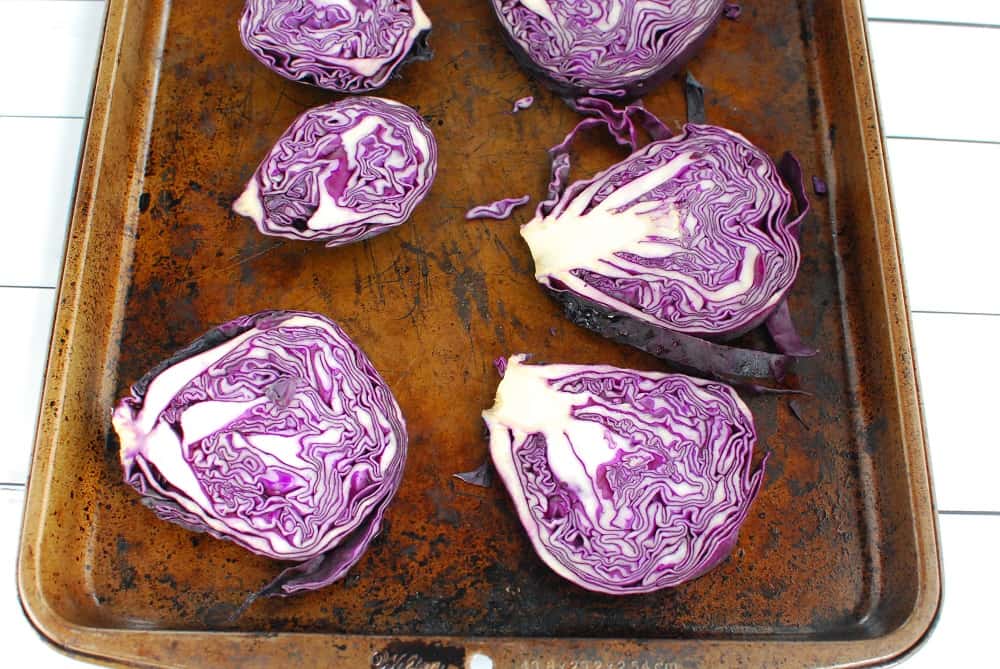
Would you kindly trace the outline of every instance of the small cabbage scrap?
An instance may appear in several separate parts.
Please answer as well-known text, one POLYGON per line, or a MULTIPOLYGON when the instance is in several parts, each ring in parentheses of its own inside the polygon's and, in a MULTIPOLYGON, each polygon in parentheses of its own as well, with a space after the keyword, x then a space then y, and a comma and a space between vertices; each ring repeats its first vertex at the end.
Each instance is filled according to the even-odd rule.
MULTIPOLYGON (((782 179, 782 173, 801 174, 794 157, 784 159, 780 170, 768 156, 738 133, 714 126, 687 124, 681 134, 652 142, 595 177, 563 187, 568 166, 566 148, 573 134, 552 150, 554 191, 539 206, 534 219, 520 228, 534 258, 536 279, 562 303, 573 321, 599 333, 696 369, 722 374, 781 377, 788 361, 780 356, 716 346, 711 342, 729 340, 761 324, 781 305, 797 274, 800 258, 797 230, 809 206, 798 185, 793 195, 782 179), (800 210, 794 217, 793 202, 800 210)), ((587 123, 610 122, 604 117, 582 121, 578 128, 587 123)))
POLYGON ((416 0, 246 0, 240 23, 240 36, 244 47, 269 69, 291 80, 300 81, 338 92, 351 93, 369 92, 382 87, 401 64, 409 60, 425 60, 431 56, 425 42, 432 24, 416 0))
POLYGON ((251 218, 261 233, 293 239, 325 241, 327 246, 339 246, 372 237, 404 222, 428 192, 436 176, 437 146, 431 130, 414 110, 400 102, 374 97, 352 97, 305 111, 290 125, 265 158, 232 208, 236 213, 251 218))
POLYGON ((756 469, 752 463, 756 434, 751 414, 736 392, 726 384, 675 374, 570 364, 526 365, 524 355, 512 356, 497 390, 495 404, 482 414, 489 429, 491 458, 536 552, 553 571, 579 586, 597 592, 618 595, 645 593, 678 585, 702 575, 723 561, 733 549, 751 503, 762 485, 766 457, 756 469))
POLYGON ((490 218, 498 220, 503 220, 509 217, 514 209, 525 204, 531 200, 530 194, 517 197, 505 198, 495 202, 474 207, 467 211, 465 217, 468 221, 483 218, 490 218))
POLYGON ((143 503, 163 519, 234 542, 253 553, 298 564, 288 568, 257 595, 286 595, 316 589, 340 579, 358 561, 380 529, 385 510, 401 482, 407 449, 406 422, 394 397, 365 354, 333 321, 310 312, 268 311, 242 317, 215 328, 145 375, 112 412, 125 481, 141 494, 143 503))
POLYGON ((725 0, 490 0, 505 38, 519 63, 560 95, 571 97, 594 96, 613 98, 638 98, 677 72, 702 44, 722 15, 725 0))
POLYGON ((516 113, 523 110, 530 108, 534 101, 534 96, 525 96, 514 101, 511 113, 516 113))

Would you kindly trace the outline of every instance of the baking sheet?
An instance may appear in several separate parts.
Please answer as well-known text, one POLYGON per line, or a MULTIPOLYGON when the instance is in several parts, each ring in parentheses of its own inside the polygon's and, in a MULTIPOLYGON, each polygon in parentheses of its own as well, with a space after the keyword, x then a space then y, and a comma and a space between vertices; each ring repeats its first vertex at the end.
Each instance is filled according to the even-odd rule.
MULTIPOLYGON (((708 120, 740 131, 775 157, 791 149, 832 191, 815 198, 803 232, 803 264, 789 301, 800 330, 822 353, 798 364, 795 382, 814 396, 798 402, 804 425, 779 398, 750 398, 764 450, 771 452, 766 481, 730 559, 705 576, 671 591, 618 599, 581 591, 545 569, 530 547, 500 486, 479 490, 450 477, 478 465, 487 453, 479 412, 491 403, 497 380, 491 361, 499 355, 528 351, 541 360, 664 369, 663 363, 571 326, 535 283, 528 251, 516 231, 531 206, 504 222, 463 220, 466 208, 505 196, 545 192, 546 148, 560 141, 578 117, 521 72, 501 41, 485 1, 426 1, 435 59, 410 65, 379 94, 406 102, 423 114, 438 138, 441 166, 432 192, 407 224, 369 241, 337 249, 261 236, 228 208, 272 142, 300 111, 338 96, 279 78, 242 50, 235 27, 242 2, 112 0, 64 273, 26 510, 19 579, 23 603, 36 626, 60 647, 113 661, 172 666, 249 666, 295 655, 305 664, 356 666, 418 662, 461 667, 478 651, 500 666, 566 666, 625 661, 669 666, 861 664, 895 656, 915 646, 934 619, 940 592, 937 546, 905 304, 860 7, 854 0, 748 2, 739 21, 723 21, 689 68, 704 85, 708 120), (381 536, 343 582, 307 595, 257 602, 234 624, 226 614, 279 570, 278 565, 234 546, 157 520, 122 482, 107 414, 116 398, 148 368, 213 325, 241 314, 268 308, 315 310, 336 319, 367 352, 396 394, 407 418, 412 443, 404 480, 381 536), (535 106, 510 116, 512 101, 532 93, 535 106)), ((586 175, 625 155, 596 132, 581 141, 576 174, 586 175)), ((684 88, 675 79, 645 99, 675 129, 684 121, 684 88)), ((758 332, 744 341, 766 346, 758 332)))

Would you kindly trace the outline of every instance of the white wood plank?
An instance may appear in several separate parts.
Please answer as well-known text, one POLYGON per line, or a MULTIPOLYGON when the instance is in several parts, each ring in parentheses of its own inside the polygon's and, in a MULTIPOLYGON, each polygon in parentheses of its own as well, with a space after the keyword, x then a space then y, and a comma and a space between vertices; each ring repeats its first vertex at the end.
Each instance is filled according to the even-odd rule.
POLYGON ((6 576, 0 579, 0 627, 3 631, 5 657, 13 661, 12 666, 60 669, 64 667, 91 667, 90 663, 75 660, 61 654, 48 644, 33 628, 22 611, 18 600, 14 575, 16 571, 16 555, 20 530, 24 495, 22 489, 0 488, 0 572, 6 576))
POLYGON ((1000 144, 983 144, 889 139, 888 144, 889 165, 903 255, 904 269, 911 309, 918 311, 945 311, 979 313, 1000 313, 1000 291, 993 272, 997 262, 996 251, 1000 246, 1000 208, 983 204, 998 187, 997 175, 1000 164, 1000 144))
POLYGON ((868 18, 875 18, 989 24, 1000 25, 1000 3, 995 0, 950 0, 946 3, 939 0, 863 0, 868 18))
POLYGON ((1000 141, 1000 88, 995 68, 1000 59, 1000 31, 990 28, 874 22, 868 25, 885 135, 952 139, 1000 141))
POLYGON ((0 225, 7 243, 0 245, 0 285, 37 286, 55 287, 60 270, 67 225, 75 183, 84 121, 76 119, 31 118, 0 117, 0 144, 5 154, 17 158, 0 161, 0 225))
POLYGON ((920 376, 922 398, 927 426, 932 472, 938 508, 944 510, 977 511, 1000 511, 1000 488, 997 484, 996 472, 1000 471, 1000 434, 992 423, 997 413, 996 379, 1000 376, 1000 361, 992 350, 1000 340, 1000 316, 981 316, 914 313, 913 317, 916 353, 920 376))
POLYGON ((87 110, 103 23, 104 3, 100 1, 59 2, 18 0, 0 3, 0 77, 0 115, 84 116, 87 110))
POLYGON ((995 604, 1000 598, 1000 580, 996 576, 996 556, 1000 548, 1000 516, 973 516, 939 515, 939 524, 941 532, 944 583, 943 600, 939 621, 922 647, 900 665, 906 669, 976 668, 997 666, 995 642, 995 604))
POLYGON ((3 455, 0 459, 0 483, 22 482, 26 479, 34 435, 54 307, 54 289, 0 288, 0 312, 6 315, 8 327, 0 328, 0 349, 8 353, 5 357, 5 382, 0 385, 0 422, 4 427, 3 455))

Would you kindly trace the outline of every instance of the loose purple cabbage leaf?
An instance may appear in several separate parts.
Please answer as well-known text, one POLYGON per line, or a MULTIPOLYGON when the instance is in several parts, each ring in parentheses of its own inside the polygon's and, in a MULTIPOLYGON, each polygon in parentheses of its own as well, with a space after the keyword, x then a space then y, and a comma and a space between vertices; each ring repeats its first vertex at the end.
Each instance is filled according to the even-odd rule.
POLYGON ((466 483, 480 487, 490 487, 492 483, 492 467, 490 461, 487 459, 477 468, 468 472, 464 472, 453 474, 454 477, 459 479, 466 483))
POLYGON ((758 466, 753 465, 756 434, 751 413, 735 391, 726 384, 675 374, 637 371, 612 367, 561 364, 527 365, 521 355, 511 356, 493 406, 482 414, 490 433, 490 455, 536 553, 554 572, 584 589, 614 595, 646 593, 679 585, 702 575, 723 562, 737 543, 739 530, 763 482, 766 456, 758 466))
POLYGON ((689 70, 685 77, 685 91, 687 118, 688 123, 702 124, 706 123, 706 115, 704 99, 704 88, 689 70))
POLYGON ((239 27, 242 44, 263 64, 283 77, 343 93, 365 93, 381 88, 404 62, 415 60, 427 60, 431 54, 426 42, 432 24, 416 0, 246 0, 239 27))
POLYGON ((628 99, 640 97, 677 72, 702 45, 722 15, 725 0, 586 0, 490 0, 508 46, 522 66, 563 97, 602 97, 612 99, 628 99))
POLYGON ((532 196, 526 194, 520 197, 512 198, 505 198, 495 202, 474 207, 467 211, 465 217, 468 220, 487 218, 499 220, 507 219, 515 208, 527 204, 530 200, 532 196))
MULTIPOLYGON (((634 151, 642 145, 643 141, 639 134, 641 128, 654 140, 669 138, 673 134, 661 119, 645 108, 643 101, 638 100, 623 107, 617 107, 609 101, 600 98, 586 97, 584 98, 566 98, 565 102, 575 111, 585 116, 598 119, 604 122, 608 131, 620 145, 627 146, 634 151)), ((578 131, 592 125, 584 118, 554 150, 567 149, 578 131)))
POLYGON ((806 344, 802 339, 794 325, 788 305, 787 300, 783 300, 767 319, 765 325, 778 350, 788 355, 796 357, 811 357, 818 353, 817 349, 806 344))
POLYGON ((300 115, 282 135, 254 173, 241 196, 233 203, 234 212, 252 219, 261 233, 290 239, 324 241, 330 248, 369 238, 403 223, 427 194, 435 178, 438 153, 434 136, 424 121, 410 106, 378 97, 353 97, 311 109, 300 115))
POLYGON ((790 355, 722 345, 703 338, 687 334, 649 323, 642 319, 630 317, 600 302, 566 290, 546 289, 550 296, 559 304, 570 322, 618 343, 631 346, 656 357, 670 362, 684 372, 710 377, 719 380, 730 380, 735 377, 783 379, 794 361, 790 355))
POLYGON ((529 95, 518 99, 513 103, 511 114, 516 113, 523 110, 530 108, 534 102, 534 97, 529 95))
MULTIPOLYGON (((789 153, 778 166, 740 134, 714 126, 687 124, 680 136, 654 141, 593 178, 565 186, 569 169, 568 145, 577 130, 589 124, 610 123, 606 115, 583 120, 562 144, 552 149, 554 179, 547 197, 538 207, 535 218, 520 229, 534 257, 536 279, 563 304, 571 320, 601 334, 681 364, 686 368, 718 375, 782 377, 789 361, 785 356, 718 345, 762 324, 784 299, 797 274, 800 258, 797 230, 808 208, 801 183, 786 185, 781 175, 801 176, 801 168, 789 153)), ((611 133, 620 143, 629 144, 628 129, 611 133)))
POLYGON ((669 129, 660 119, 645 108, 640 100, 621 109, 600 98, 586 98, 574 99, 566 98, 566 102, 571 108, 587 117, 580 121, 564 138, 562 142, 548 150, 551 168, 550 182, 545 197, 536 207, 536 216, 546 216, 556 205, 566 189, 571 168, 570 147, 581 131, 594 127, 604 127, 618 144, 629 147, 634 152, 643 144, 638 130, 645 130, 652 140, 668 139, 672 134, 669 129))
POLYGON ((384 514, 401 481, 407 448, 405 420, 393 395, 363 351, 333 322, 317 313, 268 310, 219 325, 147 373, 116 406, 111 419, 119 440, 124 479, 159 518, 235 543, 256 554, 293 563, 246 603, 259 596, 285 596, 326 586, 342 577, 361 557, 381 527, 384 514))

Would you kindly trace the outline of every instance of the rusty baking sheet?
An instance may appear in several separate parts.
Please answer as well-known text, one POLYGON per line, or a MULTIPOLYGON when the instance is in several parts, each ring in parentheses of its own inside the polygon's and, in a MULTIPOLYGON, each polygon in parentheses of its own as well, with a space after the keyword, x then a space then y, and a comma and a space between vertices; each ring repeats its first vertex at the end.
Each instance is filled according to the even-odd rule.
MULTIPOLYGON (((534 667, 856 666, 894 659, 917 645, 935 619, 940 595, 938 548, 907 313, 859 0, 761 0, 747 3, 739 21, 723 21, 690 67, 705 86, 708 120, 741 131, 775 157, 788 148, 831 186, 804 226, 802 271, 790 297, 796 320, 822 354, 798 365, 797 382, 814 396, 799 402, 801 423, 782 398, 752 398, 763 450, 772 451, 766 482, 730 559, 707 575, 675 589, 621 599, 588 593, 555 576, 536 558, 501 488, 466 487, 450 475, 479 465, 487 451, 479 412, 490 403, 498 380, 490 362, 498 355, 524 351, 550 361, 597 362, 662 370, 662 363, 570 325, 532 279, 529 253, 517 234, 525 209, 506 222, 464 221, 467 207, 509 195, 544 192, 546 153, 576 121, 574 113, 524 75, 501 42, 485 0, 427 0, 435 59, 411 65, 380 93, 416 106, 437 134, 441 166, 433 190, 408 223, 375 239, 338 249, 265 237, 228 208, 271 143, 299 112, 335 96, 273 75, 241 48, 236 29, 240 0, 109 0, 107 26, 60 292, 19 558, 19 587, 25 610, 41 634, 66 651, 113 663, 159 666, 465 666, 479 652, 499 667, 534 667), (344 581, 305 596, 256 602, 236 623, 225 622, 233 607, 277 572, 278 565, 235 546, 158 521, 122 482, 108 418, 113 401, 148 368, 213 325, 241 314, 267 308, 315 310, 333 317, 362 345, 394 390, 408 419, 412 443, 404 481, 381 536, 344 581), (530 93, 538 100, 532 108, 510 116, 511 101, 530 93)), ((677 127, 684 117, 683 86, 675 79, 648 97, 647 105, 677 127)), ((623 154, 595 134, 583 142, 580 175, 602 167, 623 154)))

